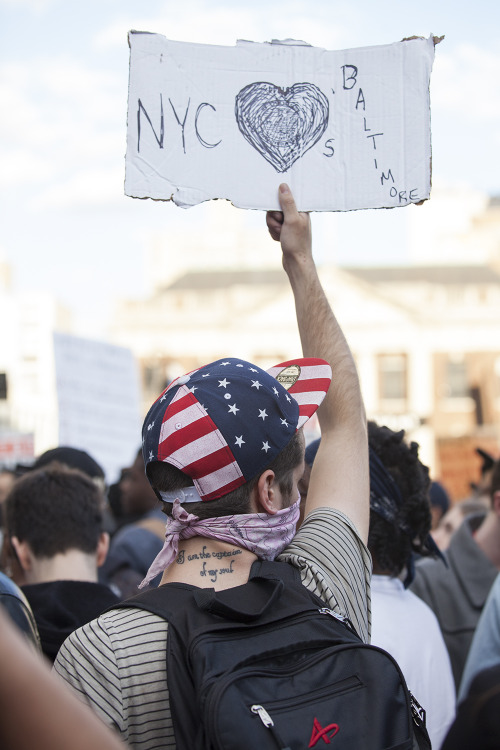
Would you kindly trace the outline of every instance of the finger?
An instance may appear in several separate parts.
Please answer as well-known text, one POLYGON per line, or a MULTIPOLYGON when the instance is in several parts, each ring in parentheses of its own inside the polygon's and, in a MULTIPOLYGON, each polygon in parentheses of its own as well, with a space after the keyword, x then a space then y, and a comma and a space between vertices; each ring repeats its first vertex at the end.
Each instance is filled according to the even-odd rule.
POLYGON ((267 213, 267 217, 271 219, 280 223, 283 223, 284 217, 283 218, 283 213, 280 211, 268 211, 267 213))
POLYGON ((285 219, 290 219, 298 215, 298 213, 295 202, 293 196, 289 187, 286 183, 282 183, 279 187, 279 199, 280 203, 285 219))
POLYGON ((279 241, 283 222, 284 218, 282 212, 268 212, 266 216, 266 222, 271 236, 274 240, 279 241))

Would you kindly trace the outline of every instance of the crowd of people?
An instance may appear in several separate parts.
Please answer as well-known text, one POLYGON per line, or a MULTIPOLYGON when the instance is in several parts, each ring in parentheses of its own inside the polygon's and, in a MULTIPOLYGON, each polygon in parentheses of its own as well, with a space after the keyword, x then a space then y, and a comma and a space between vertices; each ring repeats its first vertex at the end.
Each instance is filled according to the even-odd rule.
MULTIPOLYGON (((322 288, 313 259, 310 217, 297 211, 291 191, 283 184, 279 194, 282 211, 267 213, 268 232, 281 246, 283 262, 294 296, 303 356, 265 371, 254 364, 228 356, 174 380, 152 406, 144 422, 142 448, 111 491, 96 460, 80 449, 61 446, 45 453, 19 476, 12 469, 0 472, 2 547, 0 562, 0 746, 7 748, 127 747, 148 750, 180 747, 174 696, 169 695, 167 660, 169 621, 134 604, 118 607, 140 592, 173 583, 193 591, 210 587, 217 594, 239 588, 255 575, 257 561, 279 561, 295 571, 306 590, 320 598, 329 612, 349 622, 360 641, 382 648, 396 660, 410 690, 426 712, 429 737, 434 749, 499 747, 500 640, 500 462, 488 455, 475 497, 454 505, 420 460, 418 446, 399 432, 366 420, 358 377, 351 351, 322 288), (317 410, 322 436, 307 445, 302 428, 317 410)), ((312 733, 310 748, 320 735, 312 733)))

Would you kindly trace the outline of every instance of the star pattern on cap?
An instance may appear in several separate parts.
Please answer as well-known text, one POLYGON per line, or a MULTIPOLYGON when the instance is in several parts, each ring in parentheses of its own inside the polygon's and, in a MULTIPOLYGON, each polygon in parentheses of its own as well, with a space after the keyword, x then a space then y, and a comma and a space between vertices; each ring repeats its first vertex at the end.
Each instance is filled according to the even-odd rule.
POLYGON ((294 430, 304 422, 324 391, 324 382, 329 378, 325 362, 302 365, 302 369, 309 368, 304 377, 307 394, 303 387, 294 387, 289 394, 276 379, 289 363, 282 363, 267 371, 241 359, 231 358, 214 362, 177 379, 166 388, 152 408, 143 428, 144 444, 144 457, 147 463, 155 460, 168 462, 168 457, 174 455, 180 466, 200 465, 202 473, 198 479, 204 500, 216 499, 253 477, 286 445, 294 430), (294 398, 297 391, 301 398, 294 398))

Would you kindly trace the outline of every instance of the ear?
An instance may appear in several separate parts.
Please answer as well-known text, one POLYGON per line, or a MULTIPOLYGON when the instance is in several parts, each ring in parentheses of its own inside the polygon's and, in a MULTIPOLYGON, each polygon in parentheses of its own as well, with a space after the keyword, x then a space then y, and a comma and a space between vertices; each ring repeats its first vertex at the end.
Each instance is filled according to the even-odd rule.
POLYGON ((104 563, 106 559, 108 553, 110 542, 110 535, 106 532, 101 532, 98 542, 96 552, 96 561, 97 567, 101 567, 104 563))
POLYGON ((261 474, 254 488, 254 493, 252 499, 252 510, 257 513, 262 512, 273 515, 280 509, 280 496, 276 489, 275 480, 275 475, 273 471, 269 469, 261 474))
POLYGON ((11 546, 14 551, 20 566, 25 573, 31 569, 34 561, 34 557, 31 549, 27 541, 20 541, 15 535, 9 538, 11 546))

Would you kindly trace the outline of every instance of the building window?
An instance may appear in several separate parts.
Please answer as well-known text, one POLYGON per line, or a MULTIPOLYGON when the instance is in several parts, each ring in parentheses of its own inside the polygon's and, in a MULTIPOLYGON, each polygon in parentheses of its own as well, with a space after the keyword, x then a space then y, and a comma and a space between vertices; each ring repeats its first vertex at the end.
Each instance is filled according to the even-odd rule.
POLYGON ((406 400, 407 396, 407 359, 405 354, 400 355, 392 354, 390 355, 379 355, 379 387, 381 400, 406 400))
POLYGON ((6 373, 0 373, 0 400, 6 400, 7 398, 7 377, 6 373))
POLYGON ((470 391, 467 376, 467 370, 465 361, 461 358, 449 358, 446 364, 446 398, 466 398, 470 396, 470 391))

